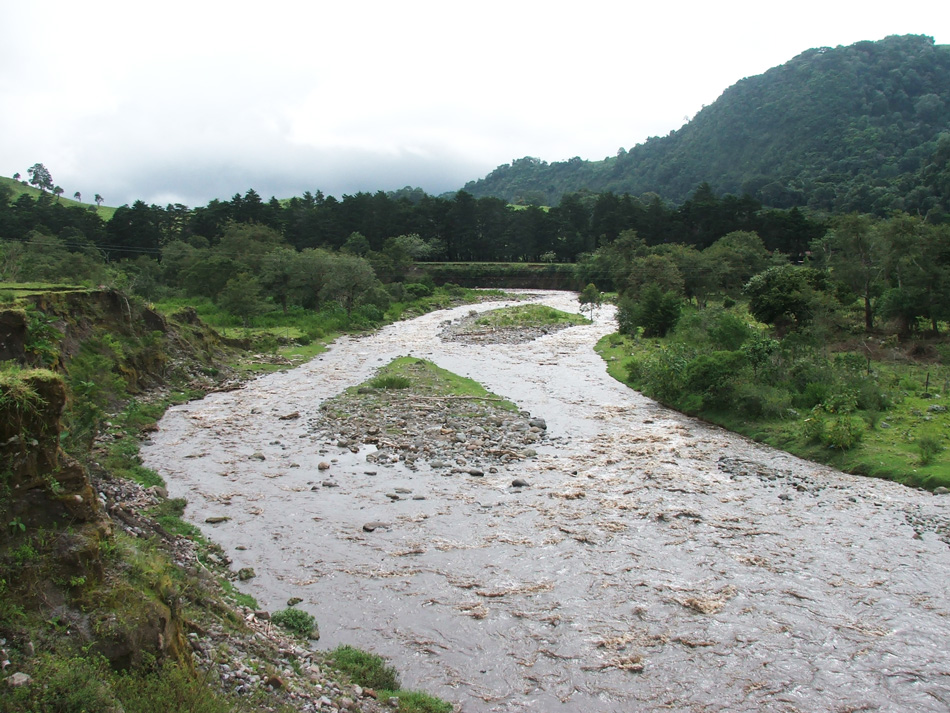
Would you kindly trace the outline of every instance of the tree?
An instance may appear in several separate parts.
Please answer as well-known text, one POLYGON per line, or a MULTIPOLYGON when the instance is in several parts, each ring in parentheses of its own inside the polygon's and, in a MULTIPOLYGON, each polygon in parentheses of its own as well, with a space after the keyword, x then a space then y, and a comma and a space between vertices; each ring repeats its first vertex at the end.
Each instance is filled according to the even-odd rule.
POLYGON ((833 229, 820 241, 814 245, 824 252, 832 272, 832 277, 842 282, 863 300, 865 331, 869 333, 873 330, 873 316, 872 299, 881 292, 882 286, 880 279, 884 268, 884 245, 879 232, 874 230, 869 217, 851 213, 835 220, 833 229))
POLYGON ((725 294, 733 296, 737 295, 748 280, 768 266, 769 254, 758 234, 751 231, 733 231, 720 238, 707 248, 703 252, 713 273, 718 288, 725 294))
POLYGON ((57 201, 59 200, 60 196, 64 193, 64 189, 58 185, 53 188, 53 192, 56 197, 57 201))
POLYGON ((596 287, 593 283, 589 283, 580 294, 578 299, 581 306, 582 311, 586 308, 589 312, 591 321, 593 319, 594 311, 601 306, 603 299, 602 293, 596 287))
POLYGON ((261 263, 260 282, 265 292, 286 312, 290 295, 294 270, 294 266, 298 259, 297 251, 289 247, 279 247, 264 255, 261 263))
POLYGON ((781 332, 794 328, 801 327, 811 322, 820 305, 820 300, 815 288, 821 283, 822 273, 811 268, 791 265, 774 266, 755 276, 746 284, 744 291, 749 299, 749 311, 758 321, 775 326, 781 332))
POLYGON ((378 284, 378 280, 370 265, 365 259, 345 253, 335 255, 321 291, 321 299, 336 299, 346 311, 349 317, 360 296, 378 284))
POLYGON ((76 191, 73 196, 73 197, 76 201, 81 202, 81 193, 78 191, 76 191))
POLYGON ((102 203, 104 199, 103 198, 100 194, 96 193, 94 197, 94 200, 97 205, 97 207, 101 206, 102 203))
POLYGON ((245 273, 240 273, 234 277, 228 280, 224 288, 218 295, 216 301, 221 307, 230 313, 241 318, 244 327, 248 329, 251 318, 265 311, 267 307, 261 296, 261 287, 257 279, 245 273))
POLYGON ((371 247, 368 239, 362 234, 358 232, 352 232, 339 250, 356 256, 363 257, 370 251, 371 247))
POLYGON ((21 176, 22 175, 18 172, 17 172, 13 174, 13 180, 18 181, 20 180, 21 176))
POLYGON ((29 183, 33 185, 42 191, 53 190, 54 186, 51 175, 47 168, 41 163, 37 163, 28 169, 28 173, 30 176, 29 183))
POLYGON ((676 326, 682 306, 682 298, 673 291, 664 292, 657 284, 650 284, 643 288, 636 300, 629 296, 621 298, 618 308, 618 329, 625 334, 635 335, 638 328, 643 328, 643 337, 663 337, 676 326))

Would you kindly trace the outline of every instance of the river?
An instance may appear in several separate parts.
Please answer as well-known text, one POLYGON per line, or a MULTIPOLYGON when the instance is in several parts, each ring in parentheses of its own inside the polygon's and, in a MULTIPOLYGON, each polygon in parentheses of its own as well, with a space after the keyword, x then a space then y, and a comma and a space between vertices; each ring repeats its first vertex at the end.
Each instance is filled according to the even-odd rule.
MULTIPOLYGON (((405 687, 427 690, 468 711, 950 711, 950 498, 851 475, 801 460, 664 408, 610 378, 592 346, 614 328, 612 307, 601 307, 592 325, 571 327, 524 344, 471 345, 439 339, 442 322, 511 303, 498 302, 458 308, 391 325, 369 336, 338 339, 327 352, 305 365, 169 410, 143 451, 144 463, 167 479, 170 496, 188 498, 186 517, 224 548, 236 568, 252 567, 258 576, 240 586, 268 609, 282 609, 293 596, 319 620, 322 648, 347 643, 376 651, 395 663, 405 687), (409 353, 476 380, 548 424, 536 458, 515 462, 481 478, 445 477, 427 468, 367 467, 367 448, 357 453, 321 441, 308 425, 322 401, 363 380, 392 359, 409 353), (394 487, 426 498, 390 500, 394 487), (391 522, 389 529, 362 530, 369 520, 391 522), (529 481, 529 488, 511 488, 516 476, 529 481), (339 487, 319 487, 329 473, 339 487), (211 526, 205 518, 231 518, 211 526)), ((579 311, 574 294, 539 291, 534 298, 562 310, 579 311)))

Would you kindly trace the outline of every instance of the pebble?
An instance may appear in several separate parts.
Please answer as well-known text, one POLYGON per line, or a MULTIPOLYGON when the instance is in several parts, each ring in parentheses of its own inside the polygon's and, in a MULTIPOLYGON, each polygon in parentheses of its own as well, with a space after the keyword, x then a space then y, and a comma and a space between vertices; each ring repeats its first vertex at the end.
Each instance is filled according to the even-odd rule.
POLYGON ((15 688, 26 686, 32 684, 32 678, 28 675, 22 672, 18 672, 13 674, 5 679, 9 686, 15 688))

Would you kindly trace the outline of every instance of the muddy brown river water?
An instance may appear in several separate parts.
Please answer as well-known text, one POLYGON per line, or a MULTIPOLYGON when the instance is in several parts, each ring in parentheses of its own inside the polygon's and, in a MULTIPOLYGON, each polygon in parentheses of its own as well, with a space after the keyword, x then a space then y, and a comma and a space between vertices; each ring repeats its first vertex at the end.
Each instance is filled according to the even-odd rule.
MULTIPOLYGON (((369 337, 339 339, 324 355, 294 370, 260 378, 240 389, 171 409, 143 453, 145 464, 165 476, 171 496, 188 498, 186 516, 226 550, 235 568, 254 567, 257 577, 240 586, 273 611, 295 596, 320 622, 322 648, 347 643, 374 650, 397 665, 405 687, 425 689, 452 702, 462 711, 949 711, 950 695, 950 498, 855 476, 803 461, 668 410, 611 379, 592 345, 615 328, 611 309, 602 307, 593 325, 568 328, 521 345, 474 345, 440 340, 440 322, 510 303, 489 303, 429 315, 388 327, 369 337), (355 453, 317 438, 307 424, 322 401, 363 380, 392 359, 409 353, 474 379, 548 423, 537 457, 512 463, 480 478, 442 475, 427 467, 367 466, 367 446, 355 453), (426 499, 387 498, 397 488, 426 499), (391 525, 366 533, 362 525, 373 520, 391 525), (215 526, 204 523, 212 515, 231 518, 215 526), (525 478, 531 487, 511 488, 513 478, 525 478), (317 487, 330 476, 339 487, 317 487), (279 420, 295 410, 302 418, 279 420)), ((573 294, 547 292, 535 298, 559 309, 579 311, 573 294)))

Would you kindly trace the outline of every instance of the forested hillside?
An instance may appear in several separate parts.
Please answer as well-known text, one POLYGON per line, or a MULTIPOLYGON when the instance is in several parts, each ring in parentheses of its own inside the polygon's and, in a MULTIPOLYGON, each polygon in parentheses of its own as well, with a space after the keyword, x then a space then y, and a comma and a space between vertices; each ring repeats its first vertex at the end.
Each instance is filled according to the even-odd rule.
POLYGON ((749 195, 770 207, 806 207, 833 212, 857 211, 883 215, 894 209, 921 214, 950 212, 950 48, 926 36, 893 36, 877 42, 860 42, 847 47, 809 49, 785 64, 736 83, 681 128, 597 162, 577 158, 550 164, 529 156, 498 167, 485 178, 468 183, 464 189, 477 197, 494 196, 515 203, 556 204, 562 195, 584 189, 636 195, 651 191, 670 201, 681 203, 701 182, 708 182, 715 194, 749 195))

